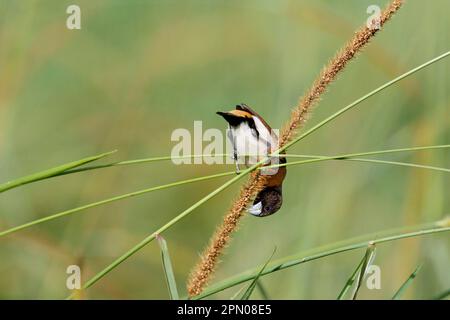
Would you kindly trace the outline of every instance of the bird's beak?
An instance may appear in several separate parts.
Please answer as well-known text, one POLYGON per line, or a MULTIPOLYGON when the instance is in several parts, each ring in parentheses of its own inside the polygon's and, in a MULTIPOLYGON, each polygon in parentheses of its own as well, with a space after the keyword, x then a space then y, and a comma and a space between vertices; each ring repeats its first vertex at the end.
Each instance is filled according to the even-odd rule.
POLYGON ((223 112, 219 111, 215 113, 221 116, 229 123, 230 123, 231 119, 235 119, 237 117, 232 114, 233 113, 227 112, 223 112))
POLYGON ((261 215, 262 209, 262 203, 261 201, 259 202, 248 209, 247 211, 251 214, 255 216, 257 216, 261 215))

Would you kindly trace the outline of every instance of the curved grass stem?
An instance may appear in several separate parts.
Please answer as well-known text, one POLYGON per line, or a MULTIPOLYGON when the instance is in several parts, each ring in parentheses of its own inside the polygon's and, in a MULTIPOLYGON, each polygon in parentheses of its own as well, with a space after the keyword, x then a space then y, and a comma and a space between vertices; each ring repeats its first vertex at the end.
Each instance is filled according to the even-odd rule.
POLYGON ((13 180, 7 182, 0 185, 0 193, 20 186, 34 182, 39 181, 53 177, 61 174, 69 170, 86 164, 95 161, 112 154, 116 152, 116 150, 104 153, 98 155, 89 157, 79 160, 68 163, 58 166, 42 171, 26 176, 13 180))

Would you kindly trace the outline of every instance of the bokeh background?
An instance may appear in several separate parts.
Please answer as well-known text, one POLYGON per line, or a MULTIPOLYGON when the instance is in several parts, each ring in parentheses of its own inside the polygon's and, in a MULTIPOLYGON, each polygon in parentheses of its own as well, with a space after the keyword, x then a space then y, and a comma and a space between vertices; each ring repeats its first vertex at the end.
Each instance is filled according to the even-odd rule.
MULTIPOLYGON (((203 127, 225 129, 226 125, 214 112, 231 108, 237 103, 246 102, 261 114, 277 129, 288 119, 290 111, 324 65, 366 19, 369 4, 384 6, 388 1, 296 1, 280 0, 150 1, 136 0, 122 1, 0 0, 0 182, 109 150, 120 150, 104 162, 167 155, 175 144, 169 138, 175 128, 192 129, 194 120, 203 120, 203 127), (82 30, 66 29, 66 8, 73 3, 81 6, 82 30)), ((214 282, 262 264, 277 246, 276 258, 363 234, 439 220, 450 213, 449 175, 427 170, 363 163, 337 161, 290 167, 284 189, 285 204, 280 212, 263 220, 246 216, 222 260, 214 282)), ((99 207, 34 227, 0 239, 0 298, 57 299, 66 297, 66 266, 79 263, 85 280, 189 206, 229 178, 224 178, 160 191, 99 207)), ((291 148, 291 153, 334 155, 342 153, 449 143, 450 131, 449 85, 450 61, 446 58, 368 100, 291 148)), ((312 115, 307 128, 394 77, 450 49, 449 0, 426 1, 410 0, 367 48, 334 83, 312 115)), ((56 178, 15 189, 0 195, 0 226, 2 230, 66 209, 146 187, 235 169, 232 165, 173 165, 170 161, 100 170, 56 178)), ((382 269, 382 290, 361 289, 360 299, 390 298, 419 263, 425 264, 404 298, 430 298, 450 287, 450 245, 448 233, 379 244, 375 263, 382 269)), ((363 249, 310 262, 262 278, 271 299, 334 299, 363 255, 363 249)), ((87 299, 164 299, 168 297, 158 245, 154 241, 87 291, 87 299)), ((180 291, 185 294, 185 280, 204 246, 239 190, 238 183, 211 200, 163 234, 169 246, 180 291)), ((449 167, 450 153, 446 149, 383 156, 379 158, 449 167)), ((213 297, 227 299, 239 289, 235 287, 213 297)))

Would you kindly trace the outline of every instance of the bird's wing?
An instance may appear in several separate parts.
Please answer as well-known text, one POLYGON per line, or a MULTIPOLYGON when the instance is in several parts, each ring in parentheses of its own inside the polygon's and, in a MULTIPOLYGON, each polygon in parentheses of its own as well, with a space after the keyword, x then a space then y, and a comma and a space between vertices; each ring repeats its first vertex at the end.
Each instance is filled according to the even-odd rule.
POLYGON ((252 109, 247 105, 243 103, 239 105, 236 105, 236 110, 242 110, 247 112, 254 116, 258 117, 263 124, 267 129, 270 133, 272 130, 272 129, 269 125, 257 112, 252 109))

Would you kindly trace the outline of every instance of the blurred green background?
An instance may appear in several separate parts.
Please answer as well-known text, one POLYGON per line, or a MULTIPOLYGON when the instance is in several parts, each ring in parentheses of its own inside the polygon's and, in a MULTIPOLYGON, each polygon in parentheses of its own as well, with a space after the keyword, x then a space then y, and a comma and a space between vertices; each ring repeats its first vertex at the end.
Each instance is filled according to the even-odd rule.
MULTIPOLYGON (((293 1, 284 0, 148 1, 138 0, 120 1, 0 0, 0 182, 102 152, 119 149, 108 161, 169 155, 174 144, 169 138, 175 128, 193 129, 193 120, 203 120, 203 128, 226 128, 225 122, 214 113, 244 102, 256 109, 276 129, 288 119, 290 111, 324 65, 366 19, 369 4, 385 7, 386 1, 293 1), (73 3, 81 7, 82 30, 66 29, 66 8, 73 3)), ((284 187, 284 206, 278 214, 262 219, 246 216, 225 255, 213 282, 262 264, 277 245, 276 258, 362 234, 438 220, 450 213, 449 178, 444 172, 365 163, 337 161, 290 167, 284 187)), ((229 178, 224 178, 165 190, 110 204, 34 227, 0 239, 0 298, 57 299, 66 297, 66 266, 79 263, 85 281, 145 237, 229 178)), ((450 131, 449 84, 450 62, 447 58, 375 96, 291 148, 291 153, 334 155, 342 153, 449 143, 450 131)), ((449 0, 422 1, 411 0, 328 90, 307 124, 307 128, 394 77, 450 49, 449 0)), ((182 165, 164 162, 92 171, 53 179, 18 188, 0 195, 0 230, 67 209, 120 194, 169 182, 235 169, 232 165, 182 165)), ((425 264, 404 298, 430 298, 450 287, 450 244, 448 234, 438 234, 379 245, 375 262, 382 270, 381 290, 361 289, 359 299, 390 298, 419 262, 425 264)), ((363 249, 310 262, 262 278, 271 299, 334 299, 363 255, 363 249)), ((214 230, 239 190, 237 183, 165 232, 181 292, 185 293, 185 280, 214 230)), ((154 241, 87 291, 87 298, 164 299, 168 297, 158 246, 154 241)), ((383 156, 379 158, 449 167, 450 153, 444 149, 383 156)), ((214 296, 227 299, 237 291, 237 287, 214 296)))

